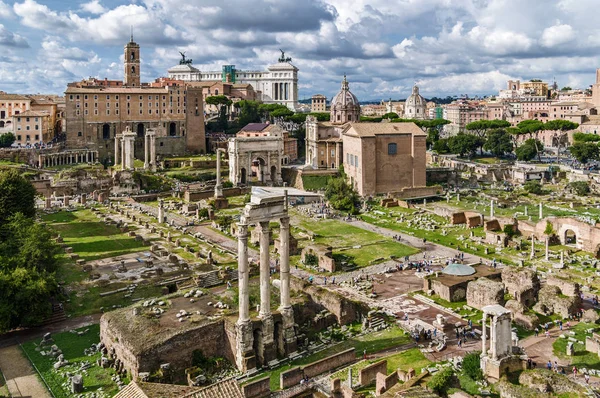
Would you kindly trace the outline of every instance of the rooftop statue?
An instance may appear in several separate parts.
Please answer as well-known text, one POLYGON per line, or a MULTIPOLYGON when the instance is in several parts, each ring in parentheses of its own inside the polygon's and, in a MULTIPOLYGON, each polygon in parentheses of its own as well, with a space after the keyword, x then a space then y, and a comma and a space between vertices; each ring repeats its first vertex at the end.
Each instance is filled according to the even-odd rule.
POLYGON ((281 63, 287 62, 291 62, 292 60, 292 58, 290 57, 285 58, 285 53, 284 51, 280 49, 281 55, 281 57, 277 60, 281 63))

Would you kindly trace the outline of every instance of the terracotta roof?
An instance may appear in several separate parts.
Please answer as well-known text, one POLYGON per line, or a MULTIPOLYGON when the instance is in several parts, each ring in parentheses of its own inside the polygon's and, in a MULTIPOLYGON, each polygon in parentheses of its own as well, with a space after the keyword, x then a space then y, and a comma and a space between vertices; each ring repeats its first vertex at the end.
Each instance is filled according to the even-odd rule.
POLYGON ((231 378, 214 384, 200 390, 181 397, 184 398, 244 398, 244 395, 241 389, 237 383, 233 378, 231 378))
POLYGON ((30 100, 30 99, 22 95, 16 94, 0 93, 0 100, 30 100))
POLYGON ((50 113, 47 111, 35 111, 29 110, 16 115, 13 115, 13 117, 43 117, 50 116, 50 113))
POLYGON ((180 398, 186 396, 190 396, 189 394, 199 391, 200 387, 195 387, 180 385, 155 383, 139 382, 132 381, 132 382, 120 391, 114 398, 180 398))
POLYGON ((349 129, 344 132, 345 135, 364 137, 373 137, 377 135, 392 134, 409 134, 426 136, 426 135, 415 123, 352 123, 349 129))

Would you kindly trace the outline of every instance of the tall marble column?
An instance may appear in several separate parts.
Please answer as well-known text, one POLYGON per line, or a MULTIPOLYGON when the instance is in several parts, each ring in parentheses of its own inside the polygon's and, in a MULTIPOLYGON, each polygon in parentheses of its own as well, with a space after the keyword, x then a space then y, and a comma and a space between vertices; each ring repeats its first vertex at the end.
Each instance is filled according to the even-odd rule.
POLYGON ((149 163, 149 137, 148 133, 146 133, 144 143, 144 169, 147 170, 148 170, 150 166, 149 163))
POLYGON ((218 148, 216 152, 217 152, 216 167, 216 177, 215 194, 215 198, 222 198, 223 196, 222 182, 220 181, 222 180, 221 175, 221 154, 225 150, 221 148, 218 148))
POLYGON ((487 313, 483 312, 482 325, 482 348, 481 353, 484 357, 487 353, 487 325, 486 326, 487 318, 487 313))
POLYGON ((281 295, 280 300, 280 309, 284 310, 291 308, 290 299, 290 275, 289 252, 289 217, 284 217, 280 219, 280 234, 279 238, 280 242, 279 246, 280 260, 280 278, 281 284, 280 293, 281 295))
POLYGON ((239 314, 238 323, 245 323, 250 319, 249 314, 249 293, 248 289, 249 281, 248 256, 248 225, 244 224, 238 224, 238 266, 239 300, 239 314))
POLYGON ((498 359, 497 354, 497 325, 498 319, 497 315, 494 315, 491 322, 491 337, 490 341, 491 347, 492 357, 493 361, 498 359))
POLYGON ((269 245, 270 238, 269 223, 268 221, 259 222, 260 234, 260 299, 261 297, 260 306, 260 310, 259 317, 264 318, 271 316, 270 305, 270 268, 269 245))

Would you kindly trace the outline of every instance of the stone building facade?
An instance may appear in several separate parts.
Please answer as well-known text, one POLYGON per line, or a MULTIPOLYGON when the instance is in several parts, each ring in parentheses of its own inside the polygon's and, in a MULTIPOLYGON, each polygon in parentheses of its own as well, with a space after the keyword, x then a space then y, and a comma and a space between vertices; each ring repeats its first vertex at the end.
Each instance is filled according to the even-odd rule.
POLYGON ((51 114, 43 111, 35 111, 29 110, 14 116, 13 117, 13 133, 16 138, 16 143, 20 145, 32 145, 50 141, 53 136, 53 127, 51 121, 51 114))
POLYGON ((16 94, 11 94, 0 91, 0 134, 7 132, 12 132, 12 117, 18 115, 26 111, 30 110, 31 99, 25 96, 16 94))
POLYGON ((125 61, 126 80, 121 84, 101 84, 95 80, 70 83, 65 93, 66 133, 67 148, 85 148, 97 150, 101 159, 109 159, 114 163, 112 152, 114 137, 128 127, 137 134, 135 145, 135 158, 142 159, 144 151, 144 136, 147 129, 157 130, 158 155, 180 155, 186 152, 201 153, 206 152, 202 89, 183 85, 166 84, 162 87, 150 87, 139 82, 140 65, 139 60, 139 46, 132 41, 125 46, 125 61))
POLYGON ((321 94, 317 94, 312 96, 311 101, 311 112, 326 112, 327 108, 327 97, 321 94))

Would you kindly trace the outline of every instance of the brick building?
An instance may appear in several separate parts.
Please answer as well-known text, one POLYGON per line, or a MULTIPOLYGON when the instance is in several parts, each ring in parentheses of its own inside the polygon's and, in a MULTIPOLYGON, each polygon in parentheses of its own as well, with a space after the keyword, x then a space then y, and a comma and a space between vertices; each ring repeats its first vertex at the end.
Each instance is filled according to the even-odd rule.
POLYGON ((97 150, 101 160, 111 159, 114 155, 114 138, 128 127, 137 133, 135 145, 135 156, 139 159, 143 158, 144 144, 144 136, 147 129, 157 129, 157 155, 180 155, 186 153, 202 153, 206 152, 202 88, 189 87, 181 82, 166 80, 151 84, 141 84, 140 79, 140 47, 132 40, 125 45, 125 78, 124 82, 91 79, 69 84, 65 92, 66 142, 68 148, 84 148, 97 150))

